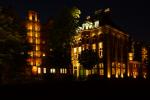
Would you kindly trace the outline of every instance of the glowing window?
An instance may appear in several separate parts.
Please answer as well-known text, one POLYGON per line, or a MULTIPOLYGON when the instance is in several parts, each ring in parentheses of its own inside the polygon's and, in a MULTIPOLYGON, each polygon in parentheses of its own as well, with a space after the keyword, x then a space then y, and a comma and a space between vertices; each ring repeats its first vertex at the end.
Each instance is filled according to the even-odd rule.
POLYGON ((104 68, 104 64, 103 63, 99 63, 99 68, 104 68))
POLYGON ((132 61, 133 59, 133 53, 129 53, 129 60, 132 61))
POLYGON ((74 53, 78 52, 77 51, 77 48, 74 48, 74 53))
POLYGON ((43 73, 46 74, 46 68, 43 68, 43 73))
POLYGON ((115 75, 115 68, 112 68, 112 75, 115 75))
POLYGON ((60 68, 60 73, 62 74, 66 74, 67 73, 67 69, 65 68, 60 68))
POLYGON ((32 24, 28 24, 27 28, 28 26, 28 30, 32 30, 32 24))
POLYGON ((38 74, 41 74, 41 69, 42 68, 38 67, 38 74))
POLYGON ((36 39, 36 44, 40 44, 40 39, 36 39))
POLYGON ((32 14, 29 15, 29 20, 32 20, 32 14))
POLYGON ((104 75, 104 69, 100 69, 100 75, 104 75))
POLYGON ((50 71, 50 73, 56 73, 56 70, 53 68, 51 68, 50 71))
POLYGON ((99 21, 95 21, 94 24, 95 29, 96 28, 99 27, 99 21))
POLYGON ((40 50, 40 46, 38 44, 36 47, 36 51, 40 50))
POLYGON ((99 49, 102 49, 103 47, 103 43, 101 41, 99 44, 99 49))
POLYGON ((92 48, 95 52, 96 50, 96 44, 92 44, 92 48))
POLYGON ((78 48, 80 54, 81 51, 81 47, 78 48))
POLYGON ((37 67, 35 66, 32 67, 32 72, 35 74, 37 71, 37 67))

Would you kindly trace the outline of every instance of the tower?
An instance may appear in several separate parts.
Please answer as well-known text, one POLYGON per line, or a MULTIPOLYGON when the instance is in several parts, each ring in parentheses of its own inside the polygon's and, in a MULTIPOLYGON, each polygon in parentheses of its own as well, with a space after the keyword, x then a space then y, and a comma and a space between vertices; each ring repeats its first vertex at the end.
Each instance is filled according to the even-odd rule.
POLYGON ((38 12, 33 11, 29 11, 28 13, 27 24, 26 22, 27 34, 27 39, 30 44, 31 44, 32 48, 32 50, 27 53, 31 56, 28 58, 29 65, 31 66, 32 70, 32 74, 36 75, 41 73, 41 64, 42 60, 41 59, 41 54, 42 56, 41 52, 40 43, 41 45, 40 36, 40 26, 39 17, 37 13, 38 12))

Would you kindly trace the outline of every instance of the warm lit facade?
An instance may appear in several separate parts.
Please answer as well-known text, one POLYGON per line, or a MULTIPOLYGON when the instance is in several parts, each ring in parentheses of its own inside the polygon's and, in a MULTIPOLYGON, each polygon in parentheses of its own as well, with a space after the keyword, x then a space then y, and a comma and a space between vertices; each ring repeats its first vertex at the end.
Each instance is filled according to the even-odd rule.
POLYGON ((131 77, 135 78, 140 77, 147 78, 148 73, 148 69, 149 65, 147 64, 149 63, 148 59, 149 61, 148 56, 149 56, 148 53, 149 53, 148 48, 149 50, 148 46, 144 45, 142 42, 136 41, 130 41, 131 45, 129 47, 130 49, 128 55, 129 53, 128 62, 128 76, 131 77))
POLYGON ((91 74, 97 74, 101 77, 113 78, 124 78, 127 72, 127 58, 128 50, 127 46, 128 40, 128 35, 125 33, 115 28, 110 25, 104 24, 106 25, 100 25, 101 21, 99 20, 95 20, 94 22, 90 21, 88 16, 88 21, 87 21, 81 25, 83 26, 78 28, 81 30, 78 30, 77 36, 75 36, 74 45, 73 43, 71 52, 73 68, 73 73, 78 79, 78 77, 87 76, 91 74), (81 52, 82 51, 86 49, 93 49, 99 56, 99 64, 92 68, 94 69, 88 70, 84 69, 82 65, 78 62, 78 56, 81 52))
POLYGON ((40 74, 41 72, 41 62, 42 64, 41 60, 42 62, 41 58, 42 54, 41 50, 41 46, 40 31, 40 26, 39 17, 37 13, 38 12, 33 11, 29 11, 28 13, 27 24, 26 22, 27 32, 27 38, 28 42, 32 45, 32 50, 27 53, 31 56, 28 58, 29 65, 32 67, 32 74, 37 75, 35 74, 40 74))

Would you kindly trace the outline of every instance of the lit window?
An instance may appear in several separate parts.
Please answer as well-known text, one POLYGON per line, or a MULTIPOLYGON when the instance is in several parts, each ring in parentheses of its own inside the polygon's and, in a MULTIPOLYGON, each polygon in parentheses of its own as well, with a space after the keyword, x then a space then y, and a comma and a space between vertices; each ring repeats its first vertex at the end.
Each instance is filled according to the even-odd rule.
POLYGON ((43 68, 43 73, 46 74, 46 68, 43 68))
POLYGON ((101 42, 98 44, 99 48, 99 57, 102 58, 103 56, 103 43, 101 42))
POLYGON ((104 75, 104 69, 100 69, 100 75, 104 75))
POLYGON ((36 44, 40 44, 40 39, 36 39, 36 44))
POLYGON ((38 44, 36 47, 36 51, 40 50, 40 46, 38 44))
POLYGON ((42 68, 38 67, 38 74, 41 74, 41 69, 42 68))
POLYGON ((112 68, 112 75, 115 75, 115 68, 112 68))
POLYGON ((32 68, 32 72, 34 75, 37 71, 37 68, 38 67, 34 66, 32 68))
POLYGON ((29 15, 29 20, 32 20, 32 14, 29 15))
POLYGON ((60 68, 60 73, 62 74, 66 74, 67 73, 67 69, 65 68, 60 68))
POLYGON ((29 43, 33 43, 33 39, 31 38, 29 38, 29 43))
POLYGON ((133 53, 129 53, 129 60, 132 61, 133 59, 133 53))
POLYGON ((74 53, 78 52, 77 51, 77 48, 74 48, 74 53))
POLYGON ((96 50, 96 44, 92 44, 92 48, 95 52, 96 50))
POLYGON ((50 71, 50 73, 56 73, 56 70, 53 68, 51 68, 50 71))
POLYGON ((35 15, 35 19, 36 23, 38 20, 37 19, 37 15, 35 15))
POLYGON ((99 63, 99 68, 104 68, 104 64, 103 63, 99 63))
POLYGON ((99 44, 99 49, 102 49, 103 47, 103 43, 101 41, 99 44))
POLYGON ((79 49, 79 53, 81 53, 81 47, 77 48, 79 49))
POLYGON ((27 35, 27 36, 32 37, 32 32, 28 32, 27 35))
POLYGON ((28 24, 28 30, 32 30, 32 24, 28 24))
POLYGON ((99 27, 99 21, 95 21, 94 24, 95 29, 96 28, 99 27))

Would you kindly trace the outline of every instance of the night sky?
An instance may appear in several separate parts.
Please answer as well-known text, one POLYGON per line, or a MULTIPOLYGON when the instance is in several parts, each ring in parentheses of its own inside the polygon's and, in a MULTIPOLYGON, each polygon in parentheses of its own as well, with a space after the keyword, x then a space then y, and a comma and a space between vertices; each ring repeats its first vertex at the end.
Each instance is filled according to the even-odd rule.
POLYGON ((150 7, 149 0, 1 0, 0 3, 2 5, 6 5, 4 6, 11 5, 12 5, 20 15, 24 19, 29 9, 33 10, 38 11, 40 15, 40 19, 42 23, 45 23, 50 17, 53 18, 57 15, 64 6, 69 6, 69 7, 73 6, 77 6, 81 11, 83 15, 88 15, 92 14, 95 10, 102 8, 106 8, 108 7, 111 9, 112 13, 112 17, 115 23, 122 27, 123 29, 136 39, 140 40, 149 41, 150 41, 150 7))

